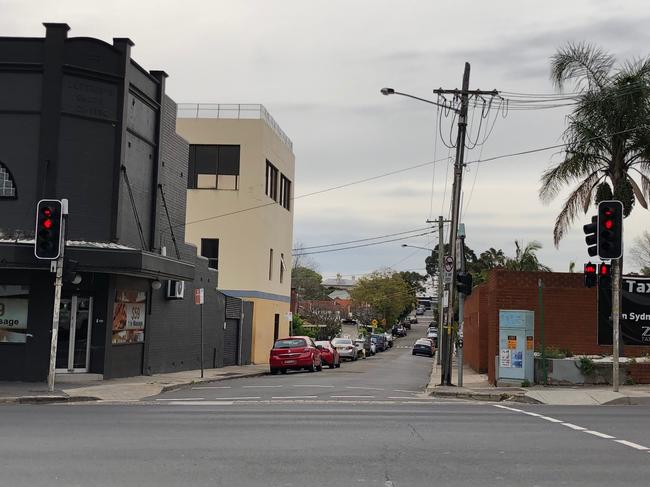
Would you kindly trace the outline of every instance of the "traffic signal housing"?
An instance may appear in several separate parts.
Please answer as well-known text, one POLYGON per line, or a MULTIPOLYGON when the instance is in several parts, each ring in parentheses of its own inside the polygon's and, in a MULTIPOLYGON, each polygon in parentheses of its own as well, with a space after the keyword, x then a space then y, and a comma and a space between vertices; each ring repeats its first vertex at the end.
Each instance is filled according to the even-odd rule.
POLYGON ((600 287, 607 288, 611 288, 611 284, 612 280, 611 275, 612 270, 611 269, 611 264, 605 263, 601 263, 598 268, 598 282, 600 287))
POLYGON ((598 229, 597 240, 598 254, 601 259, 619 259, 622 255, 623 211, 623 206, 621 202, 616 200, 608 200, 606 201, 601 201, 598 206, 598 229))
POLYGON ((34 253, 37 259, 52 260, 58 259, 61 253, 61 237, 63 212, 62 209, 62 202, 59 200, 39 200, 37 206, 34 253))
POLYGON ((592 216, 591 223, 583 226, 583 230, 586 235, 585 240, 587 244, 587 249, 589 257, 593 257, 598 254, 597 241, 598 220, 598 216, 592 216))
POLYGON ((457 291, 467 296, 471 295, 473 284, 473 279, 471 273, 457 273, 457 291))
POLYGON ((596 264, 589 262, 584 265, 584 283, 585 287, 589 288, 597 286, 598 279, 597 272, 597 268, 596 264))

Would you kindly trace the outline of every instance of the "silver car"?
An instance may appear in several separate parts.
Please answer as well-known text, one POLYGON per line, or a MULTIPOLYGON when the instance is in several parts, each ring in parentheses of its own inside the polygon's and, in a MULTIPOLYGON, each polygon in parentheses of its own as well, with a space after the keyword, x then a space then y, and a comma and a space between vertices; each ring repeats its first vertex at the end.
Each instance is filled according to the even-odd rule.
POLYGON ((357 348, 351 338, 334 338, 331 342, 332 344, 337 350, 341 359, 347 359, 353 361, 357 360, 357 355, 358 353, 357 348))

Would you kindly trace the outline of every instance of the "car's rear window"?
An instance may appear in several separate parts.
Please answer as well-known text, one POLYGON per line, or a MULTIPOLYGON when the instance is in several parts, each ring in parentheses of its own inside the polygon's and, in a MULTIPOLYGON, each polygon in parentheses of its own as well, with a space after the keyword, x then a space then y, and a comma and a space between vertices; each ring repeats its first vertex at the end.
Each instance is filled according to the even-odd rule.
POLYGON ((337 338, 331 341, 333 345, 341 344, 346 345, 350 345, 352 344, 352 340, 351 339, 337 338))
POLYGON ((305 347, 308 345, 304 339, 282 339, 284 340, 279 340, 275 342, 274 348, 292 348, 305 347))

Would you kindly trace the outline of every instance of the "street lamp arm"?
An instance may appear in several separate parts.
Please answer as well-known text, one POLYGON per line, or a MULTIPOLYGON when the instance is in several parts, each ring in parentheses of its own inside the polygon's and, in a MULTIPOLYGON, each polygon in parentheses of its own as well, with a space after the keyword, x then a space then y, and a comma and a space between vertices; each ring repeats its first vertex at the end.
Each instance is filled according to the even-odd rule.
POLYGON ((406 247, 419 249, 429 251, 431 252, 435 249, 430 249, 428 248, 411 245, 406 244, 402 244, 402 247, 406 247))
POLYGON ((391 88, 382 88, 380 91, 383 95, 388 96, 388 95, 395 94, 411 98, 420 101, 453 111, 459 114, 460 110, 453 107, 430 100, 419 97, 409 94, 401 92, 396 91, 391 88))

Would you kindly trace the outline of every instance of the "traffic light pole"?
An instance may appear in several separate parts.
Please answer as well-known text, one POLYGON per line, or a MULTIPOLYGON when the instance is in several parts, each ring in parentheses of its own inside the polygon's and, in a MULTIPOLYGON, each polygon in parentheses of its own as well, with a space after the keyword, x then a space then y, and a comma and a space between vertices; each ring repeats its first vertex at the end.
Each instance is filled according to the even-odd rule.
MULTIPOLYGON (((458 361, 457 368, 457 383, 459 387, 463 387, 463 374, 464 358, 463 354, 464 342, 464 309, 465 293, 459 293, 459 322, 458 329, 459 343, 457 361, 458 361)), ((466 269, 464 251, 464 243, 465 235, 461 235, 460 238, 461 251, 460 262, 460 271, 464 276, 466 269)))
POLYGON ((60 256, 55 262, 56 270, 54 289, 54 296, 52 324, 51 341, 50 358, 48 374, 48 392, 54 391, 58 335, 61 295, 63 276, 64 255, 65 247, 65 232, 67 216, 67 200, 63 210, 63 216, 61 226, 61 235, 60 256))
POLYGON ((614 392, 619 392, 619 373, 620 331, 620 307, 621 285, 621 275, 622 271, 620 263, 620 259, 612 259, 612 268, 613 272, 612 285, 612 312, 613 334, 613 351, 612 374, 612 383, 614 392))

